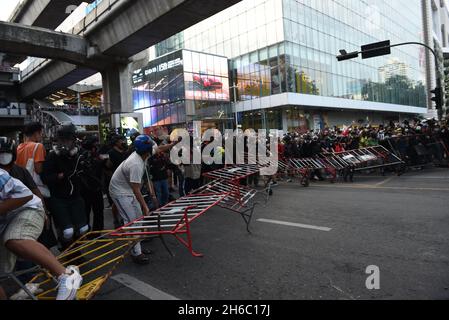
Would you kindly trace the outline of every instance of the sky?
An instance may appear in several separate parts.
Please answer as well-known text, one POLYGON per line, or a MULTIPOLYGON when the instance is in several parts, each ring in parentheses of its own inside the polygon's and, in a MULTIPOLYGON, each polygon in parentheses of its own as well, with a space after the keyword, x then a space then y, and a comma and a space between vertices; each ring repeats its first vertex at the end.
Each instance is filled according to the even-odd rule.
POLYGON ((17 5, 19 2, 20 4, 20 0, 0 0, 0 21, 6 21, 10 16, 17 5))

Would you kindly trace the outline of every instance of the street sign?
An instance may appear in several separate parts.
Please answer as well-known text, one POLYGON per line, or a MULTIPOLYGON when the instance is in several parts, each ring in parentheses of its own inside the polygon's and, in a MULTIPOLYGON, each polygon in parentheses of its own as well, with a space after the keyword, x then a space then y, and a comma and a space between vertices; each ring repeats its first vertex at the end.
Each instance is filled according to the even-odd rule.
POLYGON ((388 41, 384 41, 376 43, 365 45, 361 47, 362 59, 366 59, 381 56, 387 55, 391 54, 390 41, 391 40, 386 40, 388 41))

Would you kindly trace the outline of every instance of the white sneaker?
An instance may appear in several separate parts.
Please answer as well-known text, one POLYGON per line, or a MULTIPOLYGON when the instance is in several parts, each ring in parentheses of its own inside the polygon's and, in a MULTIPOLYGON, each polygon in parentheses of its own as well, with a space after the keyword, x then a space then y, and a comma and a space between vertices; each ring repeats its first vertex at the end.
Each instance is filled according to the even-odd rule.
POLYGON ((58 292, 56 300, 76 300, 76 294, 82 283, 83 279, 81 275, 77 266, 68 266, 66 269, 66 273, 62 275, 58 278, 59 282, 58 287, 58 292))

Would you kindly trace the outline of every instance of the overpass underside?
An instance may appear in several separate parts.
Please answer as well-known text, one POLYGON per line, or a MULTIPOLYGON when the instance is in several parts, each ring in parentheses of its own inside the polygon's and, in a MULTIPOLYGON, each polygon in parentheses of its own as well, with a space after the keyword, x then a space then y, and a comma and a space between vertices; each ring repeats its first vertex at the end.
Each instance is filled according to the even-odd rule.
MULTIPOLYGON (((24 101, 29 101, 35 98, 43 98, 61 89, 71 86, 100 71, 103 77, 104 103, 108 112, 116 112, 129 111, 132 106, 130 58, 150 47, 239 2, 239 0, 104 0, 91 12, 72 30, 75 34, 72 44, 63 42, 53 41, 53 47, 62 45, 65 51, 59 52, 47 50, 47 58, 55 59, 42 64, 30 74, 25 76, 21 85, 21 96, 24 101), (86 59, 82 56, 69 56, 74 53, 85 54, 86 59), (78 35, 86 42, 76 42, 78 35), (74 43, 78 44, 76 48, 72 47, 74 43)), ((16 49, 21 53, 33 50, 41 50, 37 56, 44 57, 42 50, 48 43, 43 42, 41 47, 36 48, 37 44, 32 41, 23 45, 23 51, 16 49)), ((8 52, 14 53, 13 44, 5 42, 8 52)), ((55 0, 44 0, 48 5, 55 0)))

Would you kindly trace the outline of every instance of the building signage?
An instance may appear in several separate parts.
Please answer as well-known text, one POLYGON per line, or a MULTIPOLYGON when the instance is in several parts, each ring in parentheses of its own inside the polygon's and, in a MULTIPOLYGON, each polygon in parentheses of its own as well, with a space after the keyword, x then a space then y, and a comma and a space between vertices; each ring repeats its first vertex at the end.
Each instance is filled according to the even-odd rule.
POLYGON ((174 68, 183 65, 183 60, 180 58, 178 58, 173 60, 166 62, 161 63, 155 66, 149 66, 145 68, 141 69, 135 70, 132 78, 133 84, 137 84, 142 82, 144 81, 144 77, 147 77, 154 73, 163 72, 174 68))

